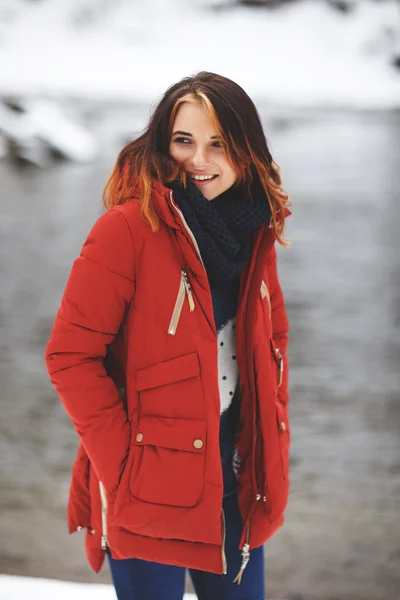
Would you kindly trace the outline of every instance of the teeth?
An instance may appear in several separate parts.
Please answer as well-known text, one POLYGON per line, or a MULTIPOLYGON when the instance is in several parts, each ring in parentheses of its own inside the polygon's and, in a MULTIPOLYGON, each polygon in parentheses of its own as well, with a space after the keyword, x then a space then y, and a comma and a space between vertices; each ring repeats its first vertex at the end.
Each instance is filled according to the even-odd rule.
POLYGON ((215 175, 201 176, 195 175, 191 175, 191 178, 197 180, 203 181, 204 180, 209 180, 213 178, 214 178, 215 175))

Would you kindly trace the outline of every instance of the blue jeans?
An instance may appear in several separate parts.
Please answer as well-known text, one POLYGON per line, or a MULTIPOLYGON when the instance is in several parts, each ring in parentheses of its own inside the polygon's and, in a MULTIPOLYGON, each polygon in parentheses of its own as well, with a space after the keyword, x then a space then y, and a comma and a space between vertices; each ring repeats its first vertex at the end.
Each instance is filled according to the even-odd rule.
MULTIPOLYGON (((228 571, 226 575, 221 575, 193 569, 189 569, 189 573, 199 600, 264 600, 265 596, 264 581, 264 554, 262 546, 250 551, 250 560, 245 569, 240 585, 233 582, 241 566, 241 552, 238 548, 242 527, 242 521, 237 502, 237 496, 234 494, 223 499, 226 527, 225 553, 227 561, 228 571)), ((182 600, 184 594, 185 576, 185 568, 142 560, 134 558, 121 560, 113 559, 108 551, 112 577, 118 600, 182 600)))

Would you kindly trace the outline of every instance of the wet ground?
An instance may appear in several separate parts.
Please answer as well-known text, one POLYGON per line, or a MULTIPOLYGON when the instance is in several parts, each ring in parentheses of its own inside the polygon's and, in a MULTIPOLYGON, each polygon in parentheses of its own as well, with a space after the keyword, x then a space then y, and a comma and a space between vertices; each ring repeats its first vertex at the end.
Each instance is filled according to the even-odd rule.
MULTIPOLYGON (((292 487, 285 527, 266 545, 269 598, 297 600, 395 600, 400 597, 400 269, 400 114, 321 112, 286 114, 260 107, 273 156, 280 165, 285 187, 294 201, 287 233, 292 239, 292 249, 279 251, 281 282, 285 292, 291 324, 291 367, 292 487)), ((0 436, 0 572, 86 581, 110 581, 107 569, 96 577, 85 563, 81 534, 66 535, 65 513, 71 465, 77 446, 76 436, 47 378, 42 357, 69 269, 95 219, 101 213, 100 194, 117 149, 107 141, 108 150, 96 164, 85 166, 59 164, 45 170, 21 170, 3 161, 0 165, 1 196, 0 215, 0 389, 2 412, 0 436)), ((112 117, 100 129, 105 143, 112 128, 112 117)))

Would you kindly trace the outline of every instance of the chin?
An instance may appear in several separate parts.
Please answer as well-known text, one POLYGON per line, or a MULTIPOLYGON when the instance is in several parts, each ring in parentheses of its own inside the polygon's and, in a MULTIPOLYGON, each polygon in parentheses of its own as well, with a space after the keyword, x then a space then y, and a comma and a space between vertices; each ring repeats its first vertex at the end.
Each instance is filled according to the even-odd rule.
POLYGON ((212 200, 219 196, 221 194, 228 189, 228 187, 224 187, 218 186, 218 189, 214 190, 210 190, 203 195, 209 200, 212 200))
POLYGON ((210 201, 216 198, 222 192, 212 192, 210 191, 209 193, 203 194, 206 199, 210 201))

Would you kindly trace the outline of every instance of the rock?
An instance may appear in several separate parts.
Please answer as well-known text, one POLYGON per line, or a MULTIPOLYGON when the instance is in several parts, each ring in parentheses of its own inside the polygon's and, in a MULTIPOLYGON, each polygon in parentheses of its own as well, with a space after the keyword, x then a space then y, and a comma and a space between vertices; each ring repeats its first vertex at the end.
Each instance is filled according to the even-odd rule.
POLYGON ((5 137, 1 135, 0 136, 0 159, 2 159, 6 157, 7 153, 7 141, 5 137))
POLYGON ((397 27, 397 38, 395 42, 394 41, 394 45, 392 53, 392 64, 399 69, 400 69, 400 27, 397 27))
POLYGON ((32 100, 24 102, 17 102, 0 105, 0 131, 6 138, 14 156, 20 155, 25 160, 41 165, 49 160, 50 151, 65 159, 83 163, 91 161, 97 157, 99 148, 96 138, 86 129, 71 118, 58 103, 50 100, 32 100))
POLYGON ((353 11, 356 5, 358 0, 328 0, 328 3, 336 9, 341 12, 347 14, 353 11))

